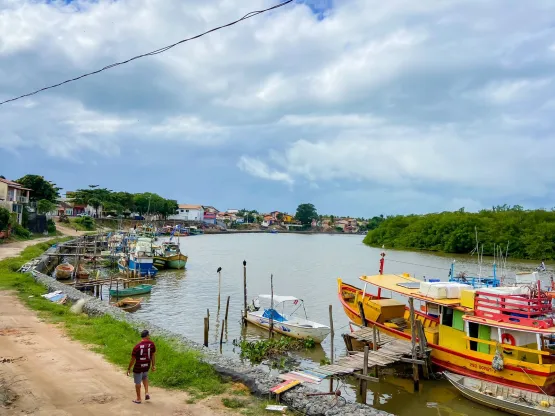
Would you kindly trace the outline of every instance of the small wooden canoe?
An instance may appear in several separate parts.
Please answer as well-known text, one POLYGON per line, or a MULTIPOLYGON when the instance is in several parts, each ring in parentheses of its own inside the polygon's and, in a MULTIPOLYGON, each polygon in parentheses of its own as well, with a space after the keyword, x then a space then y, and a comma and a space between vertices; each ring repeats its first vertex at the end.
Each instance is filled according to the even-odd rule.
POLYGON ((555 397, 528 391, 478 379, 448 372, 443 373, 447 379, 462 395, 471 400, 486 406, 506 412, 510 414, 522 416, 549 416, 555 415, 555 397))
POLYGON ((81 265, 79 265, 76 274, 76 278, 80 280, 88 280, 90 275, 90 272, 87 270, 81 265))
POLYGON ((110 296, 117 297, 124 297, 150 293, 152 289, 152 285, 142 284, 132 287, 128 288, 114 289, 110 289, 109 292, 110 296))
POLYGON ((143 298, 136 299, 130 298, 125 298, 113 304, 113 306, 115 306, 126 312, 134 312, 138 310, 141 306, 141 304, 143 300, 143 298))
POLYGON ((61 280, 68 279, 72 277, 74 270, 74 266, 68 263, 62 263, 55 268, 55 275, 56 279, 61 280))

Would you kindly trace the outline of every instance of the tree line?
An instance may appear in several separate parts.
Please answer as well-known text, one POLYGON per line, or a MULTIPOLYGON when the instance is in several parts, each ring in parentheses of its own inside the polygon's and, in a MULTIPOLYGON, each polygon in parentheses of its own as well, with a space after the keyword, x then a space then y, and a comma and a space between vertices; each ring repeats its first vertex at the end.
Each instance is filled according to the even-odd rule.
POLYGON ((463 254, 471 252, 476 245, 476 230, 481 247, 483 243, 485 255, 493 255, 495 244, 507 249, 510 257, 525 259, 555 259, 555 212, 541 209, 533 210, 526 210, 521 206, 502 205, 474 213, 465 212, 464 208, 454 212, 445 212, 420 215, 404 215, 388 216, 366 235, 363 243, 372 246, 391 248, 424 250, 463 254))

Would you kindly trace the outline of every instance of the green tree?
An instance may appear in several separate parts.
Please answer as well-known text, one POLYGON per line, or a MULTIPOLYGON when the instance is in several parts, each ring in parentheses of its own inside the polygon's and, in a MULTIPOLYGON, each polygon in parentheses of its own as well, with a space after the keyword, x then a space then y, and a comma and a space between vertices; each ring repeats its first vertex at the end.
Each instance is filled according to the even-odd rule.
POLYGON ((31 189, 30 198, 32 201, 47 200, 52 202, 56 202, 57 198, 59 198, 59 190, 61 189, 54 184, 46 180, 45 180, 43 176, 35 175, 25 175, 25 176, 15 181, 20 184, 26 188, 31 189))
POLYGON ((0 208, 0 231, 3 231, 7 229, 9 224, 11 223, 11 215, 10 211, 5 208, 1 207, 0 208))
POLYGON ((278 213, 276 217, 278 221, 281 221, 279 222, 283 221, 284 215, 283 213, 278 213))
POLYGON ((48 200, 44 199, 37 201, 37 212, 40 214, 45 214, 51 212, 55 210, 57 206, 56 204, 48 200))
POLYGON ((303 203, 298 206, 295 217, 303 226, 310 226, 313 220, 318 218, 318 214, 314 205, 310 203, 303 203))

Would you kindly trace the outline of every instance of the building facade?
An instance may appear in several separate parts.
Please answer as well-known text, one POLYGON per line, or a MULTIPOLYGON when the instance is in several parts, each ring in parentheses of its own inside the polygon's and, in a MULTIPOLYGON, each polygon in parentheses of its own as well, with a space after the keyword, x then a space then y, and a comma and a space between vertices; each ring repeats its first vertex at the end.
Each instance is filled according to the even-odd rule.
POLYGON ((203 222, 204 218, 204 209, 201 205, 179 204, 176 214, 169 216, 168 219, 183 220, 188 221, 203 222))
POLYGON ((15 215, 19 224, 22 224, 23 211, 29 202, 30 192, 31 190, 15 182, 6 179, 0 178, 0 205, 7 209, 15 215))

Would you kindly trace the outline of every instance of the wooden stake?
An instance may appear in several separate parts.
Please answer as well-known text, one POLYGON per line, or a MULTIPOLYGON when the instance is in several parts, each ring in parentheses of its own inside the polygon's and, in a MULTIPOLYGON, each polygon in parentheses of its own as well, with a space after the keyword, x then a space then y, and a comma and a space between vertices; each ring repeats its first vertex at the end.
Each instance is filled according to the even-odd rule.
POLYGON ((209 321, 208 317, 205 317, 204 320, 204 346, 207 347, 208 347, 209 322, 209 321))
POLYGON ((424 331, 422 323, 419 319, 416 321, 419 340, 421 359, 425 361, 425 364, 421 367, 423 367, 423 374, 426 379, 429 379, 429 369, 427 357, 427 342, 424 331))
MULTIPOLYGON (((334 329, 332 311, 332 305, 329 305, 329 309, 330 329, 331 344, 330 349, 330 362, 333 366, 334 362, 334 329)), ((333 377, 330 377, 330 393, 334 392, 333 391, 333 377)))
POLYGON ((269 338, 272 338, 273 336, 273 332, 274 324, 273 320, 274 300, 273 281, 273 274, 271 274, 271 310, 269 328, 269 338))
POLYGON ((246 321, 247 315, 247 275, 246 262, 244 259, 243 263, 244 269, 243 267, 244 274, 243 278, 244 277, 243 281, 244 285, 244 305, 243 318, 243 322, 246 326, 247 320, 246 321))
POLYGON ((208 331, 209 329, 209 322, 210 314, 209 309, 207 309, 207 313, 208 323, 208 331))
POLYGON ((218 285, 218 313, 220 309, 221 291, 221 267, 218 271, 219 280, 218 285))
MULTIPOLYGON (((366 345, 364 348, 364 357, 362 373, 364 377, 368 375, 368 363, 369 351, 369 347, 366 345)), ((361 379, 361 402, 364 404, 368 403, 367 402, 367 380, 363 379, 361 379)))
MULTIPOLYGON (((414 298, 409 298, 410 316, 411 334, 412 356, 412 360, 417 360, 416 345, 416 328, 415 317, 414 302, 414 298)), ((412 365, 413 369, 413 376, 414 390, 419 392, 419 377, 418 364, 414 361, 412 365)))
POLYGON ((224 321, 222 322, 222 326, 220 340, 220 345, 222 345, 223 339, 224 329, 227 328, 228 311, 229 307, 230 300, 230 296, 228 296, 227 301, 225 315, 224 321))

